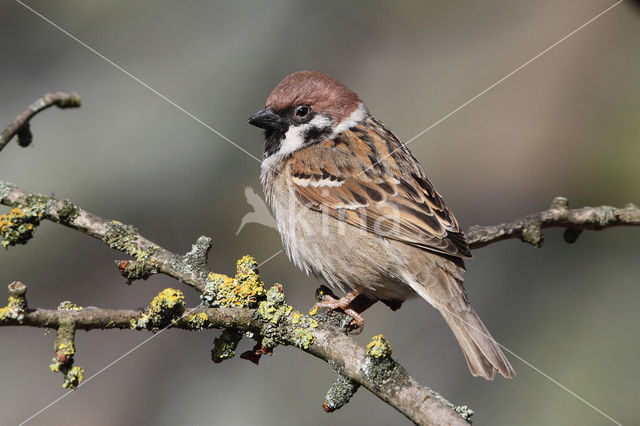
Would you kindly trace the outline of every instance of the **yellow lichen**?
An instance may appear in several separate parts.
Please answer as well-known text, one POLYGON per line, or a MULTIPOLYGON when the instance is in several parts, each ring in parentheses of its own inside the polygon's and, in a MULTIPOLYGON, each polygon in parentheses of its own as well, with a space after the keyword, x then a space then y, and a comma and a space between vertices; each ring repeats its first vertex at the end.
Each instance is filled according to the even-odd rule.
POLYGON ((314 305, 310 310, 308 315, 313 316, 317 313, 318 309, 318 306, 316 305, 314 305))
POLYGON ((146 328, 156 332, 160 328, 164 328, 172 323, 180 317, 184 311, 184 296, 181 291, 171 288, 167 288, 159 293, 152 301, 146 310, 137 321, 131 319, 131 328, 146 328))
POLYGON ((79 306, 74 303, 70 301, 63 301, 58 305, 57 309, 60 310, 64 310, 79 311, 83 309, 83 307, 79 306))
POLYGON ((65 378, 62 387, 65 388, 70 388, 74 390, 80 385, 84 378, 84 369, 81 367, 75 366, 70 368, 68 372, 65 374, 65 378))
POLYGON ((199 313, 194 313, 189 316, 188 321, 187 321, 189 326, 193 329, 198 330, 202 330, 204 326, 208 323, 209 318, 205 312, 201 312, 199 313))
POLYGON ((313 329, 318 328, 318 322, 309 316, 303 315, 298 311, 294 311, 291 322, 296 326, 292 333, 292 340, 295 345, 301 348, 308 349, 310 345, 314 343, 314 337, 312 333, 313 329))
POLYGON ((259 298, 265 295, 264 283, 260 280, 257 269, 257 262, 250 256, 245 256, 237 261, 237 271, 236 276, 232 278, 222 274, 210 273, 208 277, 202 297, 203 302, 208 306, 219 307, 247 307, 251 308, 255 307, 258 302, 259 298))
POLYGON ((9 295, 8 300, 8 304, 4 307, 0 308, 0 320, 12 319, 20 322, 24 318, 24 314, 26 306, 26 300, 22 297, 18 297, 14 295, 9 295))
POLYGON ((8 214, 0 215, 0 235, 1 239, 0 244, 4 247, 12 246, 18 244, 24 244, 32 237, 36 226, 40 223, 44 207, 44 203, 36 201, 31 204, 13 208, 8 214))
POLYGON ((390 356, 392 352, 391 346, 386 340, 382 334, 378 334, 380 335, 373 336, 370 342, 367 346, 367 355, 377 359, 386 358, 390 356))

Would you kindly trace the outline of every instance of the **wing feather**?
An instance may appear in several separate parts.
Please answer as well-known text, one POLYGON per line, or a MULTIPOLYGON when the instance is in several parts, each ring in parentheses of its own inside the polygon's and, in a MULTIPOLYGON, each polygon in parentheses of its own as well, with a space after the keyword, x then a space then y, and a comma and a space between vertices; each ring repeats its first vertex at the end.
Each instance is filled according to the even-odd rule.
POLYGON ((426 177, 420 165, 405 146, 384 126, 369 116, 364 123, 342 133, 334 139, 310 146, 297 152, 291 159, 288 168, 292 189, 296 199, 309 208, 326 213, 340 220, 378 235, 428 250, 463 258, 471 257, 466 239, 454 215, 426 177))

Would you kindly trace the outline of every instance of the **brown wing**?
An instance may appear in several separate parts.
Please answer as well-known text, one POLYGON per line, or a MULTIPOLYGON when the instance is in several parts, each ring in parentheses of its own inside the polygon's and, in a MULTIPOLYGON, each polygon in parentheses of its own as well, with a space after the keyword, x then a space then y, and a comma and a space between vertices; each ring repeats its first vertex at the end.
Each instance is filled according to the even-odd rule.
POLYGON ((296 198, 309 208, 324 212, 338 219, 378 235, 425 249, 459 257, 471 257, 467 243, 456 219, 426 177, 420 165, 407 149, 389 130, 369 116, 366 122, 343 133, 334 139, 298 151, 288 166, 289 177, 296 198))

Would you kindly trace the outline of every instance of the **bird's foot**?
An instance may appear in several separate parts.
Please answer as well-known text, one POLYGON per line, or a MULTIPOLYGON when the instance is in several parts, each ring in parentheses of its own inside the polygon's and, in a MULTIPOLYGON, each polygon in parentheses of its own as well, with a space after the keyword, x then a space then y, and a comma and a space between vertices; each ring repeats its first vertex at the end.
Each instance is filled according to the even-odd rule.
POLYGON ((364 330, 364 318, 350 304, 361 294, 364 289, 364 286, 360 286, 349 292, 341 298, 337 299, 328 294, 324 294, 322 301, 318 302, 313 306, 312 311, 321 308, 327 308, 333 310, 341 310, 353 319, 350 324, 352 334, 359 335, 364 330))

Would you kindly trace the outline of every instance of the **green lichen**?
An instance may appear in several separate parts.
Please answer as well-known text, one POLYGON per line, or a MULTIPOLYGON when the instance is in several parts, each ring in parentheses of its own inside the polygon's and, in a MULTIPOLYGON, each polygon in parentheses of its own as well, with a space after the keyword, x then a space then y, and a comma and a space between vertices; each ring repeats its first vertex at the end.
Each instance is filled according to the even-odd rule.
POLYGON ((159 266, 157 260, 153 258, 148 258, 148 259, 141 261, 120 260, 116 261, 116 265, 122 276, 126 277, 129 285, 132 281, 140 279, 144 280, 148 279, 151 275, 159 272, 159 266))
POLYGON ((188 318, 187 323, 191 329, 196 330, 201 330, 208 325, 209 321, 208 315, 204 311, 199 313, 195 313, 191 314, 188 318))
MULTIPOLYGON (((466 405, 462 405, 456 406, 449 401, 440 394, 432 389, 431 388, 427 388, 430 394, 437 400, 443 404, 453 409, 466 421, 469 423, 472 423, 471 418, 475 412, 466 405)), ((425 400, 429 398, 429 395, 425 396, 425 400)))
POLYGON ((304 315, 297 311, 294 311, 291 323, 295 326, 292 332, 292 342, 297 346, 304 349, 308 349, 310 345, 314 343, 313 329, 318 328, 318 322, 313 318, 307 315, 304 315))
POLYGON ((475 412, 466 405, 460 405, 462 406, 458 406, 454 407, 454 410, 465 420, 470 423, 471 423, 471 418, 475 412))
POLYGON ((78 207, 68 200, 59 201, 56 207, 56 211, 61 222, 64 223, 70 223, 78 217, 79 211, 78 207))
POLYGON ((0 320, 14 320, 21 323, 24 318, 24 314, 27 310, 26 293, 26 286, 22 283, 16 281, 8 285, 9 291, 8 304, 4 307, 0 308, 0 320))
POLYGON ((182 257, 180 262, 176 262, 175 268, 183 270, 183 273, 190 274, 206 270, 207 268, 207 260, 208 254, 212 246, 212 241, 210 237, 200 236, 192 247, 192 249, 182 257))
POLYGON ((596 219, 592 221, 600 226, 604 226, 616 219, 615 218, 615 212, 616 208, 609 206, 602 206, 598 208, 601 214, 594 214, 592 219, 596 219))
POLYGON ((381 333, 373 337, 368 345, 367 344, 366 351, 367 355, 376 359, 389 358, 392 352, 392 350, 390 345, 381 333))
POLYGON ((552 201, 549 209, 553 209, 566 210, 569 208, 569 203, 567 198, 560 196, 556 196, 552 201))
POLYGON ((260 302, 258 309, 258 314, 264 319, 274 324, 278 324, 292 312, 292 306, 286 304, 286 298, 281 284, 277 283, 266 292, 266 300, 260 302))
POLYGON ((542 233, 541 228, 539 224, 530 224, 522 230, 521 240, 528 243, 533 245, 538 248, 541 247, 544 240, 544 237, 542 233))
POLYGON ((406 386, 410 379, 408 374, 405 369, 392 359, 391 354, 392 353, 390 345, 382 335, 378 335, 373 337, 367 346, 366 353, 367 355, 362 370, 366 377, 370 380, 371 384, 374 389, 386 389, 388 390, 406 386))
POLYGON ((220 336, 214 339, 214 347, 211 352, 212 359, 214 363, 219 363, 226 359, 234 358, 235 354, 235 351, 243 335, 235 330, 225 329, 220 336))
POLYGON ((105 238, 105 242, 112 248, 125 252, 135 258, 136 262, 156 262, 153 257, 161 248, 153 243, 148 249, 142 248, 135 228, 115 220, 107 223, 107 230, 105 238))
POLYGON ((83 379, 84 371, 81 367, 73 366, 74 362, 75 348, 74 344, 75 332, 75 324, 72 322, 63 322, 58 328, 56 335, 56 340, 54 348, 55 354, 49 367, 52 372, 61 372, 64 376, 63 388, 69 388, 73 389, 77 388, 83 379))
POLYGON ((167 288, 159 293, 152 301, 148 307, 138 320, 131 320, 130 328, 141 329, 145 328, 154 332, 166 327, 175 322, 184 313, 185 305, 183 292, 172 288, 167 288))
POLYGON ((0 181, 0 200, 2 200, 8 197, 12 190, 15 189, 15 185, 12 184, 4 181, 0 181))
POLYGON ((32 238, 36 228, 40 224, 45 208, 45 203, 35 200, 23 206, 13 208, 9 214, 0 215, 0 244, 5 248, 19 244, 24 244, 32 238))
POLYGON ((267 292, 265 298, 260 302, 256 313, 257 317, 261 319, 263 323, 261 333, 263 337, 262 344, 265 348, 271 349, 287 341, 287 337, 283 331, 279 326, 289 315, 293 308, 286 303, 286 297, 282 285, 276 282, 267 292))
POLYGON ((59 304, 57 308, 58 310, 62 310, 79 311, 83 309, 84 308, 73 303, 70 301, 64 301, 59 304))
POLYGON ((346 405, 361 385, 346 377, 341 375, 334 384, 330 388, 322 405, 324 410, 327 412, 332 412, 346 405))
POLYGON ((212 307, 238 307, 255 308, 258 304, 259 300, 265 295, 264 283, 260 280, 257 267, 257 262, 250 256, 245 256, 237 261, 237 271, 236 276, 232 278, 222 274, 211 273, 208 275, 204 290, 201 296, 203 306, 212 307))

